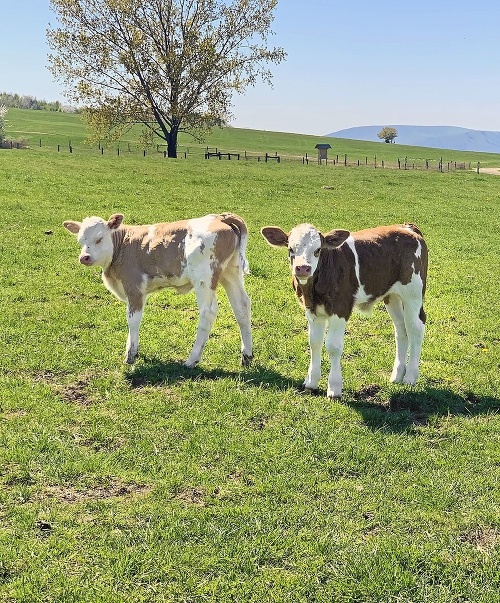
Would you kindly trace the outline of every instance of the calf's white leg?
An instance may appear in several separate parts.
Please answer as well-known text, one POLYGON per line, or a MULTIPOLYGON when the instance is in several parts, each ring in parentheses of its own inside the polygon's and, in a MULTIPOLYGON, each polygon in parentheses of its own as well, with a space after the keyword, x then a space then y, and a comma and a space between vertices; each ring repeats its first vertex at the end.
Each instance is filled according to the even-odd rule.
POLYGON ((425 326, 420 317, 421 301, 413 300, 409 303, 405 303, 404 310, 404 318, 409 340, 409 356, 405 375, 403 379, 403 383, 412 385, 416 383, 419 375, 419 364, 424 335, 425 326))
POLYGON ((143 313, 143 307, 139 309, 133 307, 127 302, 127 311, 128 333, 125 356, 125 363, 129 364, 133 364, 138 356, 139 344, 139 329, 143 313))
POLYGON ((408 352, 408 337, 405 322, 402 299, 397 295, 391 295, 383 301, 385 301, 386 308, 394 324, 396 351, 395 359, 390 379, 390 382, 401 383, 405 377, 407 356, 408 352))
POLYGON ((304 384, 305 389, 317 390, 321 374, 321 356, 327 323, 326 319, 317 316, 309 310, 306 310, 306 317, 308 321, 309 342, 310 352, 310 362, 308 372, 304 384))
POLYGON ((333 314, 329 319, 328 330, 325 343, 330 360, 331 366, 328 379, 327 397, 331 398, 337 398, 341 397, 342 391, 342 380, 340 360, 343 350, 346 320, 333 314))
POLYGON ((218 305, 214 290, 202 283, 194 287, 199 308, 199 320, 195 342, 190 354, 185 363, 186 367, 193 367, 199 362, 205 345, 207 341, 218 311, 218 305))
POLYGON ((241 338, 241 342, 242 366, 249 366, 251 362, 253 355, 251 327, 251 304, 249 296, 246 293, 243 283, 243 276, 240 269, 225 272, 220 281, 226 292, 240 330, 241 338))

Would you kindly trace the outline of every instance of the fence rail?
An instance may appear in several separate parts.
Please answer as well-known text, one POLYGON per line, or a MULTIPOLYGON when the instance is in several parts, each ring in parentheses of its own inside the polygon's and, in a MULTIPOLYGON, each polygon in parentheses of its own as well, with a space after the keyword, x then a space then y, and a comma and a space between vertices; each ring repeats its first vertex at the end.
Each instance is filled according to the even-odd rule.
MULTIPOLYGON (((480 168, 480 162, 447 160, 442 157, 438 159, 414 159, 407 156, 393 160, 388 161, 376 156, 365 156, 361 158, 351 157, 344 153, 320 159, 316 156, 308 153, 300 154, 286 154, 276 151, 272 154, 268 152, 229 150, 212 147, 178 147, 177 154, 177 159, 209 159, 266 162, 301 162, 303 166, 316 165, 323 165, 327 167, 362 168, 412 170, 430 170, 445 172, 475 169, 479 174, 480 168)), ((93 153, 116 157, 141 154, 144 158, 153 156, 167 158, 167 152, 164 144, 159 144, 147 150, 141 149, 136 145, 132 145, 128 142, 106 147, 99 143, 96 148, 88 145, 74 146, 71 140, 64 143, 44 142, 40 138, 37 147, 50 148, 59 153, 82 154, 87 155, 93 153)), ((34 147, 29 145, 24 141, 11 141, 3 139, 3 148, 12 149, 28 149, 34 147)))

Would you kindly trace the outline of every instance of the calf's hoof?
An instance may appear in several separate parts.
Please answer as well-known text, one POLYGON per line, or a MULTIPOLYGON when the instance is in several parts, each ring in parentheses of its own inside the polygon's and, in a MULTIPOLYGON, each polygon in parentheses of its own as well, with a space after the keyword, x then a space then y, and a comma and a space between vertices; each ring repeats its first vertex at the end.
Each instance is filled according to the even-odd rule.
POLYGON ((137 359, 138 355, 138 352, 134 353, 129 353, 131 352, 125 354, 124 363, 129 365, 134 364, 137 359))
POLYGON ((184 362, 184 366, 187 368, 193 368, 197 366, 199 361, 197 360, 191 360, 189 359, 184 362))
POLYGON ((320 391, 319 388, 308 387, 304 384, 302 384, 299 388, 299 392, 303 394, 312 395, 310 396, 315 396, 319 395, 320 391))
POLYGON ((243 353, 241 357, 241 365, 244 367, 249 367, 251 364, 253 359, 253 355, 248 355, 243 353))
POLYGON ((331 392, 327 392, 327 398, 331 400, 340 400, 342 396, 342 394, 340 393, 331 392))

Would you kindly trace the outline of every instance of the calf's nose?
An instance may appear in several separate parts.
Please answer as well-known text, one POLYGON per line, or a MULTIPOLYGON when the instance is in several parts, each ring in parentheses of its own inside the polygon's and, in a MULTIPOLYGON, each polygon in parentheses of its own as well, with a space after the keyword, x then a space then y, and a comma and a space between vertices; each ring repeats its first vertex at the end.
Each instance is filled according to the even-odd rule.
POLYGON ((87 254, 86 254, 79 256, 79 260, 81 264, 88 265, 91 263, 91 256, 87 254))
POLYGON ((311 272, 311 266, 309 265, 300 265, 295 267, 295 275, 301 277, 305 277, 310 276, 311 272))

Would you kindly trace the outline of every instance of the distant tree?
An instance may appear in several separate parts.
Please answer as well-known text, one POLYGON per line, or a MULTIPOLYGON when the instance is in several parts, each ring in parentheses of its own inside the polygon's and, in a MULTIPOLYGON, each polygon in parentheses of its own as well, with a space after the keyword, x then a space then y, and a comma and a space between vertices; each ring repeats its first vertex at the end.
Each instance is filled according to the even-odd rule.
POLYGON ((383 140, 387 143, 392 143, 394 140, 398 135, 397 131, 395 128, 385 126, 377 135, 378 137, 383 140))
POLYGON ((5 118, 6 115, 8 110, 6 106, 2 105, 0 105, 0 149, 3 145, 3 142, 5 134, 5 129, 6 125, 5 118))
POLYGON ((169 157, 176 157, 178 132, 187 132, 199 141, 212 126, 225 124, 229 120, 232 95, 255 83, 258 77, 269 83, 272 76, 266 65, 281 62, 286 56, 282 48, 268 48, 267 43, 278 0, 50 0, 61 26, 47 31, 49 45, 54 53, 49 56, 49 68, 54 76, 65 85, 67 96, 78 105, 86 107, 84 114, 94 133, 94 138, 114 140, 135 123, 143 124, 144 140, 151 142, 156 136, 166 141, 169 157))
POLYGON ((26 95, 12 94, 4 92, 0 92, 0 104, 10 108, 17 108, 38 110, 57 111, 61 111, 61 105, 59 101, 49 102, 42 100, 38 100, 34 97, 26 95))

